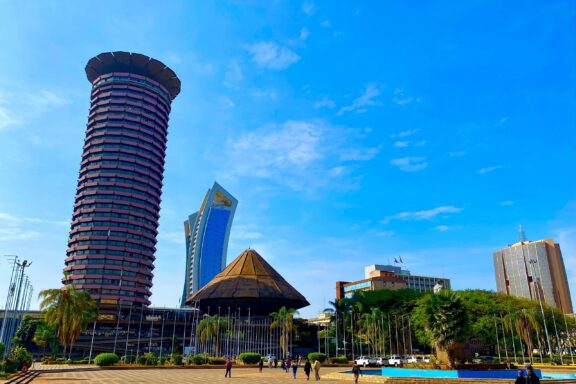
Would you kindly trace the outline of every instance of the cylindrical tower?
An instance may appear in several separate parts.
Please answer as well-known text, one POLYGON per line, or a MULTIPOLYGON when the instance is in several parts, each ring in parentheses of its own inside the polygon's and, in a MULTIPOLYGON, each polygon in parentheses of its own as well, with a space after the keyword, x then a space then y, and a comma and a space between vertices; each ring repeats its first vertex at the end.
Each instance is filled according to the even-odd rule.
POLYGON ((91 102, 66 259, 64 283, 89 292, 100 303, 117 304, 149 305, 151 292, 164 165, 168 123, 171 101, 180 93, 180 81, 174 72, 162 63, 145 55, 123 52, 101 53, 91 59, 86 66, 87 79, 92 83, 91 102))

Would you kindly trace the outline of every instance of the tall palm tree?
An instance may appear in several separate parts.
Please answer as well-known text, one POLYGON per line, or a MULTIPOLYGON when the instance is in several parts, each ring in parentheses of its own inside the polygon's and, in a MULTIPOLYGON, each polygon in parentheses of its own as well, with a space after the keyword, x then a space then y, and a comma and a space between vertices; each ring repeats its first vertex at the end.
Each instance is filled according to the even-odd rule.
POLYGON ((220 331, 222 328, 227 329, 226 319, 222 318, 216 314, 212 316, 206 316, 199 322, 198 327, 198 331, 201 343, 205 343, 211 341, 216 337, 215 346, 215 355, 218 356, 220 355, 220 331))
POLYGON ((537 313, 533 310, 529 310, 524 309, 510 313, 505 317, 505 325, 510 331, 511 323, 526 346, 530 356, 530 360, 533 361, 533 336, 534 332, 539 333, 540 331, 540 324, 537 319, 537 313))
POLYGON ((283 305, 278 312, 274 312, 269 315, 274 319, 270 326, 271 329, 279 328, 281 329, 280 342, 280 346, 285 356, 287 355, 288 350, 289 338, 293 331, 296 331, 293 321, 294 315, 299 314, 295 309, 288 309, 283 305))
POLYGON ((87 327, 89 322, 96 318, 97 314, 97 307, 96 303, 91 297, 88 292, 76 290, 73 285, 67 285, 61 289, 50 289, 44 290, 39 293, 39 298, 41 299, 40 308, 44 313, 46 323, 56 329, 59 340, 63 347, 63 355, 65 358, 67 349, 70 356, 75 341, 79 336, 87 327))
POLYGON ((461 298, 452 292, 447 291, 443 291, 439 294, 433 295, 425 303, 424 311, 426 328, 430 333, 435 346, 438 351, 445 351, 447 354, 449 368, 453 369, 455 364, 455 359, 454 352, 456 344, 464 339, 468 326, 468 321, 465 307, 461 298))

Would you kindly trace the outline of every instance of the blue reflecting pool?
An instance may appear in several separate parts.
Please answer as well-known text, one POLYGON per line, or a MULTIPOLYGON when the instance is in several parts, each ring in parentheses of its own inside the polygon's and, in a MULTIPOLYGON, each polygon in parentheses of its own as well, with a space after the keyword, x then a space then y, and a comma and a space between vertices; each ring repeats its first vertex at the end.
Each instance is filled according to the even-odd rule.
MULTIPOLYGON (((394 377, 407 377, 430 378, 452 378, 501 379, 516 379, 518 370, 485 370, 481 371, 463 370, 437 370, 419 369, 397 368, 383 368, 381 369, 368 369, 362 370, 363 375, 394 377)), ((572 379, 576 378, 576 373, 562 373, 542 372, 536 368, 535 371, 540 378, 544 380, 559 379, 572 379)), ((350 370, 343 373, 352 374, 350 370)))

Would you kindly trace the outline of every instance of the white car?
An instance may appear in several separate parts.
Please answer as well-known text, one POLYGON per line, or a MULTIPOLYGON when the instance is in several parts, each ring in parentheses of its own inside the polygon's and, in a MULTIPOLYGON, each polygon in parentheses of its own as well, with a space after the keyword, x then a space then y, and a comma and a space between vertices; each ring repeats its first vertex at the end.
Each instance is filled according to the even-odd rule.
POLYGON ((365 356, 360 356, 355 360, 355 364, 361 365, 365 367, 369 365, 375 365, 377 364, 377 360, 371 357, 365 356))
POLYGON ((376 358, 376 365, 381 366, 389 366, 390 364, 388 358, 384 357, 380 357, 376 358))
POLYGON ((392 355, 388 360, 390 366, 394 366, 396 367, 402 365, 403 361, 403 360, 400 356, 396 355, 392 355))
POLYGON ((414 364, 418 362, 418 360, 416 356, 408 356, 405 358, 405 362, 408 363, 412 363, 414 364))

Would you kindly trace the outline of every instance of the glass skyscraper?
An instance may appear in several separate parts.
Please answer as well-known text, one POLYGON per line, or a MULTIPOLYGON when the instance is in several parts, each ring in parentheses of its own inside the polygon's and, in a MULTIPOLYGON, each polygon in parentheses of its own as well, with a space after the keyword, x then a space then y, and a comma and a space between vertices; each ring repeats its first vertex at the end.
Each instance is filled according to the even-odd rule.
POLYGON ((555 244, 553 239, 549 239, 534 241, 525 241, 522 230, 521 232, 520 241, 505 248, 497 251, 493 254, 497 291, 510 295, 522 297, 537 301, 542 301, 567 313, 572 313, 573 309, 566 273, 559 244, 555 244))
POLYGON ((169 115, 172 101, 180 92, 180 81, 174 72, 161 62, 141 54, 122 52, 101 53, 89 61, 85 69, 88 80, 92 83, 91 102, 65 265, 63 283, 88 292, 101 304, 149 305, 151 292, 162 185, 169 115))
POLYGON ((198 212, 192 213, 184 223, 186 248, 186 259, 185 278, 181 306, 185 305, 187 297, 198 291, 224 269, 226 263, 228 242, 233 219, 238 202, 232 195, 215 181, 213 187, 209 189, 198 212))

